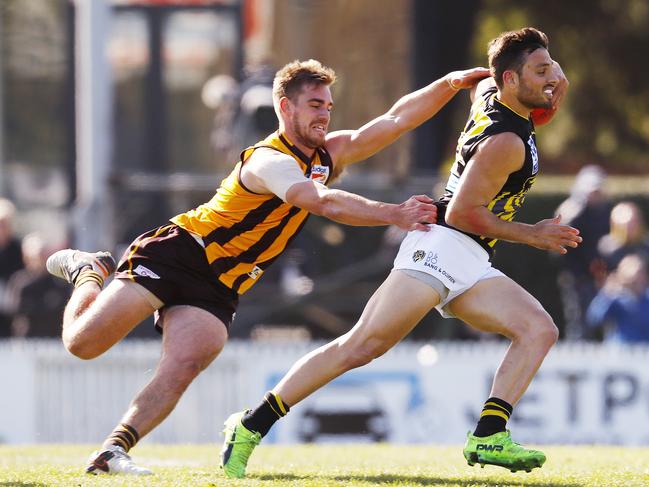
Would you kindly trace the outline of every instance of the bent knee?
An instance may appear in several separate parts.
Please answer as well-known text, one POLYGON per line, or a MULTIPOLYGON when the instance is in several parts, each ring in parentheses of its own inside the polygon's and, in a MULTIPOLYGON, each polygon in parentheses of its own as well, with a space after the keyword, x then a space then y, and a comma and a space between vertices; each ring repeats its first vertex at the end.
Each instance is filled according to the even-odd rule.
POLYGON ((550 347, 556 343, 559 337, 559 331, 551 317, 545 310, 541 309, 526 313, 512 328, 514 339, 531 341, 538 345, 545 345, 550 347))
POLYGON ((353 345, 348 348, 345 353, 345 369, 347 370, 363 366, 386 353, 390 346, 379 339, 373 338, 353 345))
POLYGON ((209 358, 201 357, 174 357, 164 359, 161 365, 162 371, 176 383, 181 387, 185 387, 191 383, 211 362, 218 352, 215 352, 215 354, 209 358))
POLYGON ((551 318, 549 321, 540 331, 541 332, 543 341, 550 347, 554 345, 558 341, 560 333, 558 328, 551 318))
POLYGON ((100 348, 97 344, 79 337, 67 337, 64 335, 62 340, 67 351, 78 358, 85 360, 90 360, 98 357, 107 349, 103 348, 100 348))
POLYGON ((559 331, 553 320, 547 312, 543 311, 542 313, 539 313, 538 319, 532 325, 534 338, 537 343, 544 344, 549 348, 556 343, 559 337, 559 331))
POLYGON ((182 360, 166 361, 158 372, 166 376, 167 389, 171 392, 181 395, 186 389, 201 372, 204 368, 201 361, 192 359, 180 359, 182 360))

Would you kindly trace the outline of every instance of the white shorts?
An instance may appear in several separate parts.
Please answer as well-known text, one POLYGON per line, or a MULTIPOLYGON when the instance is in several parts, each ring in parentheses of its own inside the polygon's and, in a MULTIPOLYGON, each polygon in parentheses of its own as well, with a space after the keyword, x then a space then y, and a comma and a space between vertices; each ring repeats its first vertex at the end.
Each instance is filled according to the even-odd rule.
POLYGON ((448 295, 435 307, 443 317, 453 317, 454 315, 445 309, 448 303, 456 297, 469 289, 482 280, 505 276, 502 272, 492 267, 487 251, 469 236, 455 230, 440 225, 432 225, 428 232, 420 231, 412 231, 408 233, 402 242, 393 266, 393 270, 408 269, 423 272, 436 278, 449 290, 448 295))

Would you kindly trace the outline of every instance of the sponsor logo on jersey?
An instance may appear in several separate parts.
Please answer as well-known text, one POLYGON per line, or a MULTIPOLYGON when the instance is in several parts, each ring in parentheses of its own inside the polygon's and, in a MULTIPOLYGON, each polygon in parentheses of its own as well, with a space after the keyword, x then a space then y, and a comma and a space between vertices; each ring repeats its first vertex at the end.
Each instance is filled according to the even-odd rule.
POLYGON ((135 273, 143 277, 148 277, 154 279, 160 279, 160 276, 159 276, 155 273, 142 265, 138 265, 133 271, 135 273))
MULTIPOLYGON (((461 177, 457 175, 452 172, 451 173, 447 182, 446 187, 446 191, 448 191, 452 193, 455 193, 459 184, 460 178, 461 177)), ((457 161, 455 164, 457 165, 457 161)))
POLYGON ((319 182, 323 184, 326 182, 329 176, 329 167, 320 165, 313 165, 311 169, 310 178, 315 181, 319 182))
POLYGON ((532 174, 536 174, 537 173, 539 169, 538 158, 538 152, 532 135, 531 134, 528 140, 528 144, 530 148, 532 160, 532 174))
POLYGON ((255 280, 263 273, 263 270, 257 266, 254 266, 254 267, 248 274, 249 277, 255 280))

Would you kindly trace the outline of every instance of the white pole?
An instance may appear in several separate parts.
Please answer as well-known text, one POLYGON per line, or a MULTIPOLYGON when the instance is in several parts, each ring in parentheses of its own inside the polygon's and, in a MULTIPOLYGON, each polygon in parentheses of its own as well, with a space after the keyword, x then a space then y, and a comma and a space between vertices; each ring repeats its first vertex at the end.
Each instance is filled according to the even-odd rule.
POLYGON ((76 198, 73 217, 75 247, 88 251, 105 250, 112 250, 114 243, 112 228, 112 208, 108 183, 111 160, 112 136, 112 119, 111 114, 112 98, 110 72, 106 52, 108 37, 108 26, 111 12, 107 0, 76 0, 76 47, 75 45, 77 98, 76 121, 77 170, 76 198))

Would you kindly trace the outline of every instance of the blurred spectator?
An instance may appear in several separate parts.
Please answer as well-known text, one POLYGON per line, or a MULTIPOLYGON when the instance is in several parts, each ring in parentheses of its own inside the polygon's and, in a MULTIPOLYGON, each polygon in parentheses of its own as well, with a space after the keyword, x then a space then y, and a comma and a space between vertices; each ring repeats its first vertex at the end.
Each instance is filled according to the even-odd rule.
POLYGON ((213 125, 210 140, 215 154, 222 155, 225 164, 232 164, 236 159, 235 150, 238 150, 233 139, 233 126, 237 111, 239 102, 237 81, 229 75, 220 74, 209 79, 202 88, 202 101, 209 108, 213 110, 214 114, 213 125))
POLYGON ((283 265, 280 269, 280 276, 279 281, 280 287, 284 295, 292 297, 300 296, 304 296, 312 292, 314 285, 313 280, 303 273, 301 266, 305 259, 306 255, 302 248, 294 248, 287 250, 286 257, 283 261, 283 265))
POLYGON ((253 144, 270 133, 276 130, 276 116, 273 105, 272 96, 272 84, 276 70, 269 63, 246 68, 245 79, 240 83, 228 75, 217 75, 207 81, 202 90, 202 99, 204 104, 214 111, 214 117, 211 137, 211 142, 216 154, 224 156, 226 165, 233 165, 238 158, 241 149, 253 144))
POLYGON ((584 326, 585 311, 595 295, 605 274, 604 267, 598 253, 597 246, 600 239, 609 232, 609 222, 611 207, 608 197, 604 191, 606 175, 601 167, 594 165, 586 165, 579 171, 572 186, 570 195, 559 207, 556 212, 562 216, 562 222, 578 229, 584 241, 578 247, 559 257, 558 285, 563 307, 565 324, 564 337, 570 341, 587 337, 587 331, 584 326))
POLYGON ((240 108, 237 118, 235 130, 238 134, 242 147, 254 144, 258 140, 277 129, 276 116, 272 98, 272 89, 276 68, 269 64, 262 63, 255 66, 250 66, 246 68, 245 78, 239 87, 240 101, 240 108))
POLYGON ((649 278, 647 268, 647 261, 641 254, 629 254, 622 259, 613 273, 608 277, 604 286, 594 299, 587 311, 587 323, 590 328, 603 329, 605 342, 630 343, 649 342, 649 278))
POLYGON ((13 336, 24 337, 55 337, 60 335, 60 325, 64 308, 71 292, 66 282, 53 276, 46 271, 45 262, 50 252, 41 236, 35 233, 26 236, 22 242, 22 258, 26 267, 18 271, 10 278, 7 286, 6 299, 7 307, 13 314, 13 319, 11 325, 13 336))
POLYGON ((624 257, 632 253, 642 254, 645 259, 649 259, 649 238, 644 217, 639 207, 633 202, 624 201, 617 204, 610 213, 610 232, 601 238, 598 244, 598 251, 609 271, 615 269, 624 257))
MULTIPOLYGON (((0 198, 0 298, 4 296, 7 283, 11 275, 23 267, 20 242, 14 235, 13 224, 13 219, 15 212, 15 207, 12 202, 4 198, 0 198)), ((11 318, 6 308, 4 300, 0 299, 0 336, 10 336, 10 331, 11 318)))

